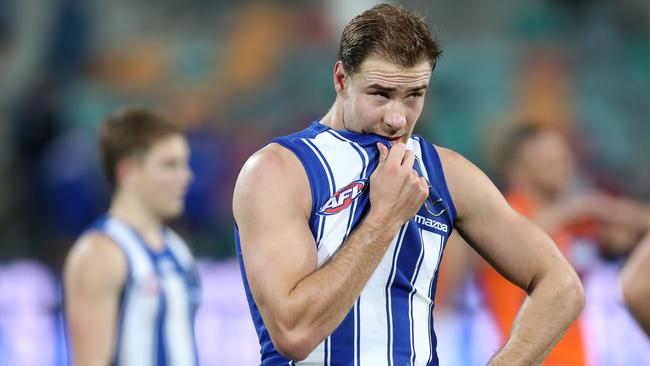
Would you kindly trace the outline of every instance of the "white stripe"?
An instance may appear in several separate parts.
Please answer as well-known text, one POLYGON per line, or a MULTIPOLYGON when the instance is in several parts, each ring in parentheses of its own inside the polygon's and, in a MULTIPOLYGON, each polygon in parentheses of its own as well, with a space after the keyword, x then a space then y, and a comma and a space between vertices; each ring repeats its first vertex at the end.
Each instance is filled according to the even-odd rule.
POLYGON ((156 320, 159 309, 159 295, 145 292, 138 285, 144 280, 155 280, 156 276, 151 260, 138 240, 126 225, 114 219, 109 219, 105 226, 106 232, 124 251, 130 264, 132 278, 131 282, 132 286, 125 288, 126 303, 122 309, 123 325, 119 340, 120 353, 118 357, 118 363, 122 365, 154 365, 157 353, 155 340, 156 334, 156 320))
POLYGON ((412 277, 411 276, 410 282, 412 289, 409 293, 408 298, 409 330, 411 337, 410 343, 411 361, 412 364, 415 356, 414 342, 414 338, 415 330, 414 331, 415 324, 427 324, 425 323, 414 323, 414 309, 415 307, 413 303, 415 299, 414 298, 416 291, 415 283, 424 265, 423 261, 426 250, 425 249, 426 245, 422 239, 422 234, 420 229, 419 233, 422 245, 421 245, 420 249, 412 277))
MULTIPOLYGON (((326 175, 331 194, 358 178, 357 176, 350 173, 359 172, 363 166, 359 155, 349 143, 339 140, 327 133, 322 133, 309 140, 303 139, 304 143, 311 149, 318 158, 326 175), (325 163, 316 149, 322 153, 333 172, 331 177, 325 163), (350 154, 359 157, 358 161, 351 161, 350 154), (331 183, 332 179, 336 185, 334 188, 331 183)), ((321 238, 318 248, 318 268, 324 265, 339 249, 347 233, 347 225, 354 206, 353 204, 338 214, 327 216, 322 216, 320 220, 324 220, 321 236, 320 227, 316 236, 321 238)), ((322 341, 316 348, 305 360, 296 363, 296 365, 322 365, 325 357, 325 341, 322 341)), ((328 348, 328 359, 331 358, 330 351, 328 348)), ((316 206, 316 210, 321 209, 316 206)))
POLYGON ((168 247, 174 256, 185 270, 190 270, 194 265, 194 259, 189 248, 187 244, 177 233, 170 229, 165 229, 166 243, 168 247))
POLYGON ((330 335, 326 338, 327 346, 327 359, 328 361, 326 366, 331 366, 332 361, 331 348, 331 335, 330 335))
MULTIPOLYGON (((342 188, 358 178, 358 174, 364 167, 362 163, 361 158, 357 152, 349 143, 340 140, 328 133, 322 133, 309 140, 320 150, 332 171, 332 177, 336 186, 331 191, 332 193, 342 188)), ((318 250, 318 266, 320 267, 330 259, 340 248, 346 234, 348 221, 352 211, 352 204, 339 213, 334 215, 327 216, 324 226, 323 235, 318 250)))
POLYGON ((195 361, 191 319, 189 305, 189 295, 182 274, 176 271, 169 259, 165 259, 161 264, 162 278, 161 282, 163 287, 166 301, 165 327, 164 331, 168 362, 171 365, 193 365, 195 361))
POLYGON ((363 168, 362 176, 365 177, 369 163, 370 160, 364 148, 362 147, 357 143, 346 138, 342 136, 337 132, 333 130, 330 131, 330 132, 340 138, 357 147, 360 152, 361 150, 361 152, 366 163, 363 168))
POLYGON ((361 323, 360 356, 360 365, 381 365, 386 363, 386 355, 390 352, 392 356, 392 339, 388 330, 392 327, 391 302, 390 291, 397 269, 393 269, 393 275, 389 278, 391 270, 396 265, 395 260, 399 254, 406 231, 407 222, 400 230, 387 249, 386 253, 361 293, 360 325, 361 323), (389 285, 388 298, 386 294, 387 281, 389 285), (388 303, 389 314, 385 311, 388 303))
MULTIPOLYGON (((395 247, 399 245, 401 247, 402 241, 405 233, 404 229, 401 236, 397 236, 393 239, 380 263, 366 285, 361 294, 361 303, 360 319, 361 329, 360 350, 361 352, 360 365, 382 365, 386 363, 386 356, 388 352, 388 329, 389 325, 386 310, 386 304, 388 300, 386 297, 386 284, 394 261, 395 247)), ((394 275, 390 280, 392 285, 394 275)))
MULTIPOLYGON (((359 366, 357 361, 361 358, 357 357, 361 351, 359 338, 361 337, 360 331, 361 324, 360 320, 361 316, 361 311, 359 303, 359 299, 355 303, 353 309, 354 313, 354 365, 359 366)), ((343 137, 332 129, 330 133, 346 141, 354 147, 357 153, 362 155, 361 162, 363 165, 363 170, 358 177, 360 179, 367 178, 367 171, 369 163, 369 157, 363 148, 357 143, 343 137)), ((351 217, 354 218, 359 200, 355 200, 352 208, 351 217)), ((350 220, 346 235, 347 238, 351 230, 352 220, 350 220)))
POLYGON ((119 220, 111 218, 105 224, 106 233, 123 249, 124 253, 132 265, 132 269, 135 279, 142 278, 143 274, 148 274, 154 272, 153 265, 148 255, 136 236, 133 233, 131 229, 119 220))
POLYGON ((424 253, 424 258, 414 285, 415 293, 413 296, 413 324, 418 325, 414 329, 412 342, 416 356, 416 360, 415 365, 426 365, 431 356, 431 343, 433 334, 429 335, 429 323, 431 320, 431 300, 429 297, 429 290, 439 265, 442 250, 443 238, 441 235, 425 230, 419 230, 422 238, 424 253))
MULTIPOLYGON (((335 188, 330 185, 330 193, 334 192, 360 177, 357 172, 361 172, 361 177, 365 177, 369 160, 367 154, 363 148, 357 144, 340 136, 337 132, 331 131, 331 133, 322 133, 305 143, 317 156, 327 175, 328 184, 332 178, 336 184, 335 188), (330 177, 325 164, 316 150, 309 142, 313 143, 322 154, 329 165, 333 176, 330 177), (363 159, 360 154, 365 158, 365 165, 363 159)), ((338 214, 324 217, 323 233, 319 244, 318 257, 318 267, 326 263, 339 249, 349 232, 348 222, 350 226, 358 203, 356 202, 338 214)), ((324 351, 324 340, 307 359, 296 365, 322 364, 325 356, 324 351)), ((356 325, 356 315, 357 303, 353 306, 355 326, 354 336, 355 362, 356 366, 356 355, 359 351, 356 346, 359 335, 359 330, 356 325)), ((331 364, 331 347, 329 347, 327 357, 331 364)), ((328 336, 326 342, 332 338, 328 336)), ((316 237, 321 237, 319 232, 316 237)))

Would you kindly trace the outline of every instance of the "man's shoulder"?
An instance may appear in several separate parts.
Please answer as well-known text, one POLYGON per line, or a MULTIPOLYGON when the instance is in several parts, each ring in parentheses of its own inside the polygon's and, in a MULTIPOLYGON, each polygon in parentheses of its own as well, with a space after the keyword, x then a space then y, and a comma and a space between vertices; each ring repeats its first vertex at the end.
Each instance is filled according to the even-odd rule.
POLYGON ((249 158, 244 165, 240 174, 239 179, 251 177, 256 180, 261 179, 265 180, 270 179, 289 177, 294 173, 301 168, 299 160, 292 151, 278 143, 272 142, 260 149, 249 158))
POLYGON ((244 165, 236 182, 233 197, 233 203, 235 211, 242 208, 251 209, 257 204, 264 203, 275 205, 275 200, 284 200, 287 206, 291 206, 291 202, 298 202, 306 207, 311 207, 311 196, 307 174, 297 156, 287 148, 277 143, 270 143, 251 156, 244 165))
POLYGON ((119 249, 118 245, 104 232, 95 228, 91 228, 79 237, 72 247, 71 252, 77 251, 82 253, 85 255, 93 255, 96 253, 103 254, 107 254, 119 249))
POLYGON ((121 282, 125 276, 127 268, 126 259, 120 248, 111 238, 101 231, 97 230, 91 229, 79 237, 72 247, 67 257, 65 267, 66 277, 71 278, 77 278, 84 277, 89 281, 97 281, 97 283, 117 282, 121 282))

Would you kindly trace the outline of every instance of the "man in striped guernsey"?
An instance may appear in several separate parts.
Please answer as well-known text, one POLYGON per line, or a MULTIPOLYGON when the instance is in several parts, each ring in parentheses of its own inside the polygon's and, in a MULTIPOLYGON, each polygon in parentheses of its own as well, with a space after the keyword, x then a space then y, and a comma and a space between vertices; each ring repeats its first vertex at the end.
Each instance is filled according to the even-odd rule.
POLYGON ((199 297, 198 281, 193 258, 186 243, 163 222, 182 213, 185 194, 192 175, 188 165, 189 148, 179 126, 160 114, 148 110, 130 109, 112 116, 101 126, 100 145, 103 167, 113 190, 111 205, 108 213, 87 230, 73 246, 65 264, 64 283, 67 322, 71 343, 74 365, 197 365, 197 358, 194 335, 194 317, 199 297))
POLYGON ((241 171, 234 191, 233 206, 237 246, 250 307, 261 345, 261 365, 269 365, 438 365, 432 314, 439 262, 453 227, 510 280, 528 292, 528 299, 521 310, 510 339, 491 361, 495 365, 527 365, 539 362, 578 314, 583 304, 582 288, 574 271, 542 231, 511 209, 483 172, 458 154, 429 143, 412 132, 422 110, 426 90, 440 50, 422 18, 394 5, 380 4, 354 18, 344 29, 334 73, 336 100, 326 115, 301 132, 275 139, 251 157, 241 171))

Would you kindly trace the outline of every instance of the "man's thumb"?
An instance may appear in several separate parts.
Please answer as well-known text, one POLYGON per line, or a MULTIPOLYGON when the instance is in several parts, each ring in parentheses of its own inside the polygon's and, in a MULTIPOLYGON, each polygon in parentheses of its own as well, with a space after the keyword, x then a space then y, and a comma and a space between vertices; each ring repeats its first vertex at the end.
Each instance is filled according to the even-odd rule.
POLYGON ((389 150, 386 146, 379 142, 376 143, 378 144, 376 144, 379 151, 379 163, 377 164, 381 165, 386 161, 389 151, 389 150))

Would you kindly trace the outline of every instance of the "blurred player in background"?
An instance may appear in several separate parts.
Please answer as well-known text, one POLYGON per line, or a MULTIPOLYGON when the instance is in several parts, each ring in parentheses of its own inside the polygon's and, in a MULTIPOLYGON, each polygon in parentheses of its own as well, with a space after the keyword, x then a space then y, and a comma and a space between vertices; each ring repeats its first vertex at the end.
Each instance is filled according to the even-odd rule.
POLYGON ((188 165, 189 147, 180 127, 168 118, 156 112, 142 109, 128 109, 111 116, 102 124, 99 142, 103 167, 112 189, 112 201, 107 214, 101 218, 80 237, 69 253, 64 270, 64 284, 66 313, 74 365, 105 365, 110 364, 142 366, 153 365, 197 365, 197 358, 194 335, 194 315, 198 304, 199 290, 193 257, 186 243, 164 223, 182 213, 185 195, 192 176, 188 165))
MULTIPOLYGON (((616 302, 620 291, 616 283, 616 265, 612 276, 608 275, 613 262, 607 259, 627 255, 639 242, 642 234, 650 228, 650 208, 640 203, 607 195, 593 188, 579 186, 574 154, 566 137, 561 131, 542 123, 524 120, 502 125, 492 151, 495 165, 505 181, 505 197, 511 206, 545 230, 587 283, 587 313, 569 329, 545 361, 549 365, 576 366, 590 364, 625 364, 624 354, 617 354, 617 349, 626 349, 626 353, 641 357, 643 345, 636 347, 631 334, 634 330, 627 327, 624 321, 607 326, 607 320, 600 316, 601 309, 608 308, 610 319, 624 310, 616 302), (616 346, 616 340, 604 341, 606 336, 598 324, 612 328, 625 329, 629 336, 621 347, 616 346)), ((445 300, 453 304, 456 291, 462 288, 468 275, 475 269, 475 279, 465 291, 475 292, 480 304, 485 306, 488 317, 477 316, 482 310, 473 305, 472 332, 483 332, 485 337, 498 339, 498 343, 507 340, 519 308, 527 295, 506 280, 486 262, 480 261, 458 237, 453 237, 459 243, 450 248, 442 275, 445 300)))
POLYGON ((237 243, 252 315, 260 339, 262 365, 438 365, 432 314, 438 266, 445 244, 454 227, 502 274, 529 294, 508 340, 491 361, 493 365, 535 364, 542 360, 583 307, 583 293, 578 277, 545 233, 512 210, 486 176, 470 162, 450 150, 432 145, 412 132, 423 108, 427 86, 441 51, 422 18, 397 6, 380 4, 355 17, 345 28, 333 74, 336 100, 324 117, 301 132, 276 139, 249 159, 238 178, 233 199, 237 243))

